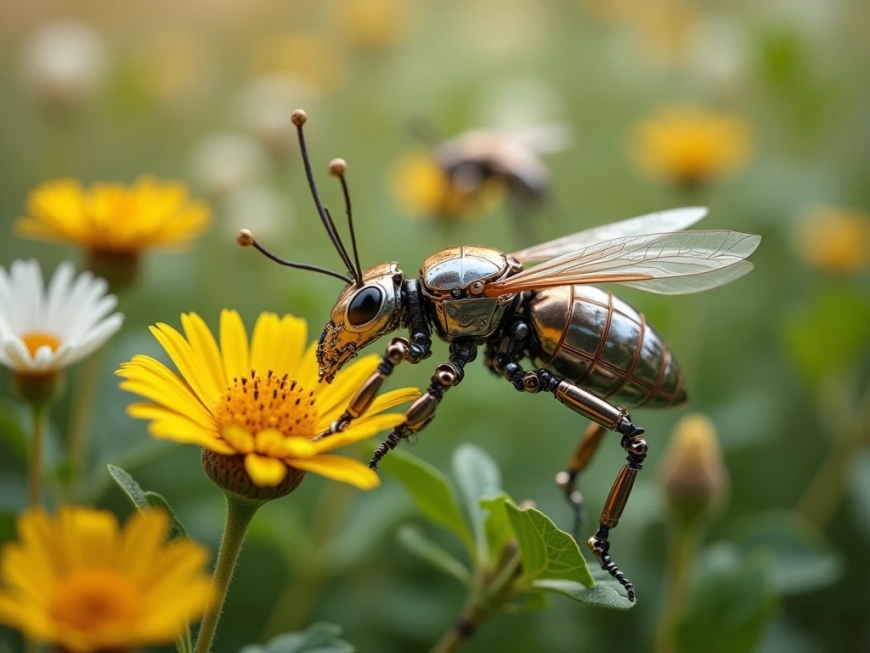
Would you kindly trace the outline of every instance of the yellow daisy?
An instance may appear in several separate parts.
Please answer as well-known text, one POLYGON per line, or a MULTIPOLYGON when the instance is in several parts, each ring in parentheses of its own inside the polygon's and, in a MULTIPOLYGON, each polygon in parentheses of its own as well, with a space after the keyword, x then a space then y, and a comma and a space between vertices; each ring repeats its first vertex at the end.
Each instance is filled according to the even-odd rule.
POLYGON ((676 106, 663 109, 636 125, 632 146, 632 152, 637 165, 645 172, 655 177, 691 187, 734 172, 746 164, 750 156, 753 144, 750 127, 740 116, 724 113, 718 113, 692 106, 676 106))
POLYGON ((164 323, 150 328, 179 371, 180 377, 151 357, 137 354, 116 373, 125 379, 120 387, 154 402, 133 404, 127 410, 132 417, 150 420, 149 430, 154 437, 199 445, 209 452, 236 459, 243 458, 245 472, 257 487, 276 487, 287 479, 288 466, 305 472, 309 471, 368 490, 380 484, 377 475, 361 462, 327 453, 336 448, 365 439, 402 423, 402 414, 379 414, 385 410, 420 396, 416 389, 408 388, 391 391, 376 399, 370 409, 343 432, 315 441, 311 440, 330 426, 344 411, 355 392, 376 369, 382 357, 375 355, 364 357, 338 375, 332 384, 319 385, 314 342, 304 351, 308 331, 304 319, 267 313, 259 315, 250 342, 239 313, 224 309, 220 322, 220 348, 203 320, 193 313, 180 316, 184 335, 164 323))
POLYGON ((156 510, 133 515, 122 530, 113 514, 107 511, 65 507, 53 518, 40 508, 27 510, 18 519, 19 542, 5 545, 0 558, 0 623, 22 631, 29 639, 53 644, 65 651, 123 650, 172 641, 179 636, 189 622, 200 618, 213 599, 212 583, 204 569, 210 555, 204 547, 186 538, 165 543, 169 521, 165 512, 156 510))
POLYGON ((30 194, 27 205, 29 215, 18 220, 16 227, 20 235, 40 240, 70 242, 78 245, 90 252, 91 256, 112 258, 135 257, 145 249, 183 245, 201 235, 210 225, 210 212, 205 204, 190 200, 185 184, 175 181, 159 181, 152 177, 140 177, 130 186, 117 183, 95 183, 85 190, 78 181, 66 178, 44 183, 30 194))

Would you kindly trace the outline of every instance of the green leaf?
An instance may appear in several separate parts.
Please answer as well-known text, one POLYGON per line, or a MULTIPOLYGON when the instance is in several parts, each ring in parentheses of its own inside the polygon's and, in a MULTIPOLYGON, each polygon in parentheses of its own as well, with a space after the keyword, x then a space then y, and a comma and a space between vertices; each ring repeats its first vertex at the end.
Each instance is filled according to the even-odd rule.
POLYGON ((342 632, 342 627, 327 623, 314 623, 304 630, 299 632, 282 634, 275 637, 266 646, 250 645, 241 649, 240 653, 354 653, 355 647, 346 641, 339 638, 342 632))
POLYGON ((180 537, 187 537, 186 529, 178 519, 173 510, 165 498, 161 495, 152 491, 144 491, 131 475, 121 468, 110 464, 106 466, 112 478, 140 512, 144 512, 153 508, 160 508, 166 511, 170 519, 170 523, 167 538, 170 541, 180 537))
POLYGON ((144 490, 139 485, 126 471, 119 467, 109 464, 107 466, 109 473, 113 479, 130 500, 133 505, 140 511, 144 511, 151 508, 144 490))
POLYGON ((560 594, 576 601, 586 604, 613 610, 628 610, 635 606, 635 602, 629 601, 625 589, 603 569, 597 569, 592 574, 595 584, 591 588, 573 581, 554 579, 539 579, 532 582, 534 588, 548 592, 560 594))
POLYGON ((486 538, 488 543, 490 560, 498 561, 504 548, 514 535, 512 527, 506 511, 505 504, 509 499, 508 495, 503 494, 491 499, 480 499, 480 507, 488 511, 484 526, 486 538))
POLYGON ((768 574, 769 558, 761 552, 742 557, 734 546, 728 545, 715 545, 708 548, 698 566, 695 585, 687 603, 687 611, 676 625, 675 638, 680 651, 704 651, 708 653, 748 653, 755 649, 775 611, 775 600, 768 574))
POLYGON ((29 447, 28 439, 16 415, 13 407, 4 403, 0 407, 0 440, 4 443, 15 453, 23 459, 27 458, 29 447))
POLYGON ((839 289, 829 291, 819 296, 797 314, 788 315, 783 326, 784 338, 792 358, 809 383, 816 385, 828 374, 836 371, 855 360, 860 354, 868 349, 867 334, 870 330, 870 299, 856 291, 839 289), (831 315, 836 315, 838 319, 831 319, 831 315))
POLYGON ((731 539, 745 555, 760 550, 766 551, 770 558, 769 569, 772 584, 778 594, 791 595, 812 591, 838 581, 844 570, 843 560, 821 531, 813 524, 793 511, 771 511, 753 515, 741 521, 731 539))
POLYGON ((455 492, 448 478, 435 468, 421 460, 403 451, 393 451, 390 456, 384 459, 381 466, 405 486, 423 516, 447 529, 458 536, 473 558, 475 555, 474 540, 460 509, 455 492))
POLYGON ((453 473, 465 502, 466 509, 470 519, 476 542, 479 559, 485 561, 490 554, 485 526, 486 516, 480 505, 480 500, 497 496, 502 493, 500 472, 494 460, 482 448, 469 444, 463 444, 456 449, 453 456, 453 473))
POLYGON ((573 581, 590 588, 594 586, 594 581, 576 542, 571 535, 557 528, 547 516, 533 508, 521 509, 511 502, 506 500, 505 505, 508 518, 518 541, 523 564, 523 575, 527 580, 548 579, 573 581))
POLYGON ((407 525, 399 529, 397 539, 408 551, 428 563, 436 569, 445 573, 455 578, 464 584, 470 583, 473 575, 464 565, 439 545, 428 538, 417 528, 413 526, 407 525))
POLYGON ((161 495, 152 491, 146 491, 145 496, 148 503, 151 508, 160 508, 166 511, 170 519, 170 523, 167 538, 170 541, 178 538, 187 537, 187 533, 185 528, 178 518, 166 499, 161 495))

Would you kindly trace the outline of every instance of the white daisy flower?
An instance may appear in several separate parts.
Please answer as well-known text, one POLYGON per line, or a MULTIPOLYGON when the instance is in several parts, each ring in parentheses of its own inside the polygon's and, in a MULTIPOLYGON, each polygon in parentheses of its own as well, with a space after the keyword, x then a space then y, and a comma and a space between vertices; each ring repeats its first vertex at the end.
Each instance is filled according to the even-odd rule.
POLYGON ((58 266, 46 290, 39 264, 34 260, 16 260, 8 272, 0 266, 0 363, 12 369, 16 374, 30 376, 50 375, 85 358, 101 347, 122 325, 123 315, 119 313, 110 314, 117 305, 116 296, 107 294, 108 283, 86 271, 76 277, 72 263, 65 262, 58 266))

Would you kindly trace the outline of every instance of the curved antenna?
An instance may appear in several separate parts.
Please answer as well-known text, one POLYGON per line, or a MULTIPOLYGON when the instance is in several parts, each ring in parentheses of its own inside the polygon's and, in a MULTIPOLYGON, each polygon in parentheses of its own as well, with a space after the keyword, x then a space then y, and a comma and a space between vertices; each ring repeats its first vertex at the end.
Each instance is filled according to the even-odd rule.
POLYGON ((321 273, 330 276, 340 279, 349 285, 354 283, 353 279, 339 273, 323 268, 317 266, 289 261, 275 255, 264 248, 255 240, 251 231, 247 229, 240 229, 236 236, 236 242, 243 247, 253 247, 262 254, 271 260, 281 265, 293 268, 321 273))
POLYGON ((352 215, 352 210, 350 197, 345 175, 347 168, 346 162, 343 159, 337 158, 331 161, 328 168, 331 175, 339 178, 343 192, 345 207, 351 239, 354 258, 359 279, 362 279, 362 271, 359 258, 352 215))
POLYGON ((352 277, 356 285, 362 285, 362 279, 354 268, 346 249, 342 242, 328 213, 323 206, 314 179, 303 131, 303 126, 307 120, 307 115, 302 109, 296 109, 291 116, 291 120, 296 127, 305 171, 311 193, 318 213, 330 238, 352 277))

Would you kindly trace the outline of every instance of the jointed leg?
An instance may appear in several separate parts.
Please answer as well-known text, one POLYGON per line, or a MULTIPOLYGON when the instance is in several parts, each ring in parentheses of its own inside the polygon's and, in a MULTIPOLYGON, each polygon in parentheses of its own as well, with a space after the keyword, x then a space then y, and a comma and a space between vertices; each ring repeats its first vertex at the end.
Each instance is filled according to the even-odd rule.
POLYGON ((583 498, 581 493, 577 488, 577 480, 579 473, 585 469, 602 440, 606 430, 599 424, 593 422, 589 426, 574 452, 565 471, 559 472, 556 476, 556 482, 562 489, 567 500, 573 510, 574 520, 572 532, 575 538, 579 540, 581 525, 584 517, 583 512, 583 498))
POLYGON ((464 375, 464 368, 467 363, 473 360, 476 355, 476 345, 471 341, 455 341, 450 347, 451 355, 448 362, 438 366, 426 392, 420 397, 406 410, 404 423, 395 428, 381 445, 376 450, 369 465, 371 469, 376 469, 378 464, 389 451, 393 449, 403 440, 425 428, 435 416, 435 412, 446 391, 461 381, 464 375))

